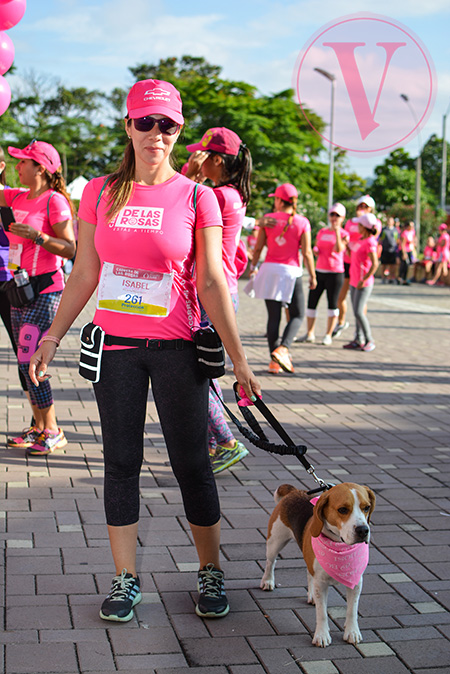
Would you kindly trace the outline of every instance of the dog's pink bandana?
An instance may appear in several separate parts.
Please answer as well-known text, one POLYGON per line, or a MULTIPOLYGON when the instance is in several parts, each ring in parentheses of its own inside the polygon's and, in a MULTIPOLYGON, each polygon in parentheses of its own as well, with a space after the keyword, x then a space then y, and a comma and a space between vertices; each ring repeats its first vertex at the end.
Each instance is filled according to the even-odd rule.
MULTIPOLYGON (((358 543, 353 545, 349 545, 343 542, 336 542, 321 534, 317 537, 312 537, 311 540, 314 553, 319 563, 329 576, 346 586, 352 589, 358 584, 362 575, 368 564, 369 556, 369 545, 365 543, 358 543)), ((318 499, 318 497, 311 500, 314 506, 318 499)))

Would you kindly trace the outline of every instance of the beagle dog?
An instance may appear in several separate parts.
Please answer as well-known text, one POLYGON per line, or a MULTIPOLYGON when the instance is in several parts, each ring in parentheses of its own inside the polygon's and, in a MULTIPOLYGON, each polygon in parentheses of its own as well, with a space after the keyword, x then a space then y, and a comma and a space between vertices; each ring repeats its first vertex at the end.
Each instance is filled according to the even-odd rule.
POLYGON ((327 605, 329 584, 341 583, 347 587, 347 609, 343 639, 349 643, 356 644, 363 640, 358 625, 358 606, 362 585, 362 577, 368 561, 368 545, 370 538, 370 518, 375 506, 375 494, 370 488, 353 483, 343 483, 332 487, 314 499, 292 485, 282 484, 276 491, 274 497, 277 504, 269 520, 266 550, 266 567, 260 586, 264 590, 273 590, 275 586, 274 569, 277 555, 290 540, 295 539, 303 554, 307 567, 308 589, 308 603, 316 605, 316 628, 312 643, 319 647, 327 647, 331 642, 328 622, 327 605))

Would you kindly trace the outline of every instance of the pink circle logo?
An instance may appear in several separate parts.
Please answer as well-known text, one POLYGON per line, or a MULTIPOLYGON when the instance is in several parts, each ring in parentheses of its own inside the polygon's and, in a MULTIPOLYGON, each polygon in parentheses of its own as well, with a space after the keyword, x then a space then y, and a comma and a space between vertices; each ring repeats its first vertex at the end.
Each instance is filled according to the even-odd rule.
POLYGON ((321 28, 312 36, 299 55, 294 71, 294 88, 297 92, 299 105, 308 122, 314 128, 311 112, 321 117, 327 125, 326 130, 320 134, 327 142, 357 155, 363 153, 382 154, 396 147, 410 142, 424 126, 433 108, 436 92, 436 76, 433 62, 424 44, 411 30, 389 17, 366 13, 360 13, 339 18, 321 28))

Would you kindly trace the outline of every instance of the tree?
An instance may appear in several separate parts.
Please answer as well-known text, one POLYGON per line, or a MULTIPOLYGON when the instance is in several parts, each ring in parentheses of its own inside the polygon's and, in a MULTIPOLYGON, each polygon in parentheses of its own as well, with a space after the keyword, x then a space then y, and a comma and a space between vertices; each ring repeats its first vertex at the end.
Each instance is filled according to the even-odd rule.
MULTIPOLYGON (((424 146, 422 153, 422 173, 425 183, 432 194, 434 201, 433 203, 436 208, 440 204, 441 198, 442 162, 442 158, 443 140, 432 134, 424 146)), ((447 142, 447 185, 450 175, 450 146, 447 142)))

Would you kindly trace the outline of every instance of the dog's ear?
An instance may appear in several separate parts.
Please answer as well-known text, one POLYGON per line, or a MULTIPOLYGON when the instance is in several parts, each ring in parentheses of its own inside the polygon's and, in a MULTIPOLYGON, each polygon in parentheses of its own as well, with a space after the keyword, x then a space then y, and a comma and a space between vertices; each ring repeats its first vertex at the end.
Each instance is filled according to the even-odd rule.
POLYGON ((371 516, 374 510, 376 501, 376 497, 374 492, 373 491, 373 490, 366 486, 364 486, 367 492, 368 497, 370 502, 370 509, 368 514, 367 521, 370 522, 371 516))
POLYGON ((318 537, 322 531, 324 520, 323 511, 328 502, 328 493, 323 493, 315 505, 312 518, 311 531, 312 537, 318 537))

